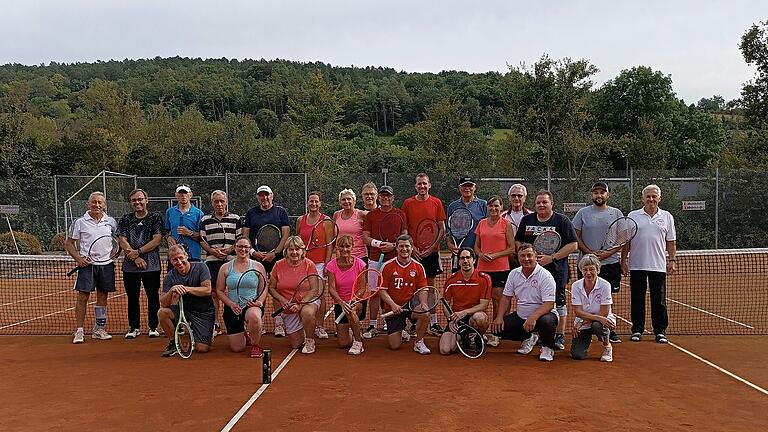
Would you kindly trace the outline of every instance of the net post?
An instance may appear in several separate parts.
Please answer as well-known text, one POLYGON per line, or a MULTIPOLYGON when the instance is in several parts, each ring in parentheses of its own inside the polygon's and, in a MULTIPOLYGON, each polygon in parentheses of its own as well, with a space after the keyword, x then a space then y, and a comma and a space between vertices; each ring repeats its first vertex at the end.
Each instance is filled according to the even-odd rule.
POLYGON ((714 248, 718 250, 719 236, 719 186, 720 180, 719 171, 719 167, 716 168, 715 187, 715 227, 714 248))

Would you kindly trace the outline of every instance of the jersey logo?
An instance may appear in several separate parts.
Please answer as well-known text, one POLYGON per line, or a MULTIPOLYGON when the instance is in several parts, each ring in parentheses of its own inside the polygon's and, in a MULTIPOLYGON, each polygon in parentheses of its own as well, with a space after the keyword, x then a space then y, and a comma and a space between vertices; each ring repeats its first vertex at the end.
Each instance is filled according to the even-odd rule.
POLYGON ((410 278, 411 277, 415 277, 416 275, 416 274, 415 270, 411 269, 409 273, 410 278))
POLYGON ((398 277, 394 279, 394 288, 397 289, 401 289, 401 288, 403 285, 404 279, 399 277, 398 277))

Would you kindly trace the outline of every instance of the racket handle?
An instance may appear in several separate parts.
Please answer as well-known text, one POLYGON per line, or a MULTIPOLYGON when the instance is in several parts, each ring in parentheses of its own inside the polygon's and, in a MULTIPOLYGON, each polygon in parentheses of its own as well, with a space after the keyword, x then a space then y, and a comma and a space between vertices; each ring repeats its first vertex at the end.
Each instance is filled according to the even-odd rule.
POLYGON ((70 271, 66 273, 67 276, 71 276, 75 273, 80 269, 80 267, 76 267, 70 270, 70 271))
POLYGON ((346 316, 346 313, 342 310, 341 314, 337 317, 334 321, 337 325, 340 324, 341 320, 346 316))
POLYGON ((330 309, 326 312, 324 316, 324 320, 328 318, 331 314, 333 312, 333 308, 330 309))
POLYGON ((382 318, 389 318, 393 316, 394 314, 393 310, 382 314, 382 318))
POLYGON ((282 306, 277 309, 271 314, 272 318, 274 318, 281 314, 284 310, 284 306, 283 308, 282 306))

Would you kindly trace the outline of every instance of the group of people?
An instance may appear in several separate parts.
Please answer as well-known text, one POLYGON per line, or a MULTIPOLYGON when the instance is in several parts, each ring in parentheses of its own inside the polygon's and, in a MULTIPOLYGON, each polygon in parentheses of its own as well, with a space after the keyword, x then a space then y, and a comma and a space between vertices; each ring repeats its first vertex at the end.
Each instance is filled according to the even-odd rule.
POLYGON ((128 302, 128 340, 140 336, 140 288, 143 283, 148 302, 149 337, 159 337, 158 325, 170 339, 163 356, 176 354, 173 336, 180 296, 195 335, 197 352, 207 352, 219 330, 217 307, 224 306, 222 315, 231 351, 242 352, 250 344, 252 357, 262 356, 261 340, 266 302, 285 309, 275 319, 275 337, 287 337, 291 346, 309 355, 316 350, 315 338, 326 339, 324 298, 301 306, 290 301, 295 285, 308 275, 319 274, 334 305, 338 344, 354 356, 364 352, 363 341, 385 331, 389 348, 397 349, 414 337, 413 350, 424 355, 432 353, 423 339, 427 332, 439 337, 439 353, 450 354, 457 350, 456 334, 439 326, 436 313, 414 314, 402 308, 419 288, 434 286, 435 277, 443 272, 439 252, 442 239, 454 256, 452 274, 446 279, 443 295, 454 311, 449 320, 462 320, 485 334, 489 346, 498 346, 502 339, 522 341, 517 353, 529 354, 537 343, 541 344, 540 360, 553 361, 555 350, 564 350, 566 333, 572 335, 570 355, 577 360, 586 358, 593 335, 603 344, 602 361, 613 361, 612 344, 620 342, 612 309, 612 294, 620 290, 622 274, 630 274, 632 341, 640 341, 645 330, 645 295, 650 288, 653 332, 658 343, 667 343, 666 274, 675 270, 675 227, 672 215, 659 207, 661 188, 652 184, 643 189, 643 207, 628 214, 639 225, 636 237, 624 248, 600 249, 609 224, 624 214, 608 204, 611 192, 606 182, 596 182, 591 189, 592 205, 580 209, 573 220, 554 210, 554 196, 545 189, 534 194, 534 210, 526 209, 527 189, 521 183, 509 187, 507 206, 499 195, 485 200, 476 196, 477 184, 470 175, 459 178, 459 197, 445 208, 441 200, 430 194, 431 181, 423 172, 415 177, 415 193, 396 209, 394 188, 366 183, 362 188, 362 207, 358 209, 356 192, 346 188, 337 195, 340 209, 329 216, 321 213, 321 193, 309 192, 306 213, 297 219, 293 232, 287 210, 273 203, 273 190, 264 184, 257 189, 258 203, 242 217, 229 211, 226 192, 218 190, 211 193, 212 214, 206 215, 191 202, 192 191, 186 184, 175 188, 178 204, 168 209, 164 218, 147 210, 148 194, 139 188, 129 194, 133 211, 117 221, 106 214, 104 195, 96 191, 89 197, 88 210, 71 228, 65 248, 79 266, 92 268, 78 273, 75 343, 83 343, 85 311, 90 292, 97 291, 93 339, 111 339, 106 329, 107 293, 115 291, 115 263, 87 258, 91 242, 100 236, 117 233, 124 252, 122 270, 128 302), (367 267, 381 271, 382 281, 371 281, 368 288, 379 293, 365 302, 351 303, 354 281, 367 267), (308 247, 314 226, 330 217, 339 229, 336 241, 320 248, 308 247), (423 220, 436 221, 438 241, 428 250, 415 249, 412 237, 423 220), (457 208, 470 211, 475 227, 463 240, 453 237, 448 221, 457 208), (268 252, 255 248, 258 229, 268 224, 278 226, 282 235, 278 246, 268 252), (538 234, 555 230, 561 238, 559 249, 548 256, 537 252, 533 246, 538 234), (571 301, 575 318, 568 324, 566 298, 570 255, 578 250, 579 279, 571 285, 571 301), (393 213, 403 222, 395 241, 381 237, 383 224, 391 223, 393 213), (167 239, 169 268, 160 290, 161 268, 160 245, 163 235, 167 239), (260 285, 266 287, 257 298, 235 294, 235 287, 255 293, 260 285), (388 316, 379 327, 380 310, 388 316))

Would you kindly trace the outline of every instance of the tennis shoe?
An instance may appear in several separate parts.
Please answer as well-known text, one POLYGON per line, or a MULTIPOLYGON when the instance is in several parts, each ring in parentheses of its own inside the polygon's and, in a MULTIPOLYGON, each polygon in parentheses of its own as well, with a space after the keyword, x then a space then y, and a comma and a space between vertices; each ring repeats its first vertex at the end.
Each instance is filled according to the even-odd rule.
POLYGON ((619 337, 617 333, 615 331, 611 330, 609 337, 609 341, 613 344, 614 343, 622 343, 622 341, 619 337))
POLYGON ((130 329, 125 335, 125 339, 134 339, 140 335, 140 330, 138 329, 130 329))
POLYGON ((284 337, 286 336, 286 332, 284 324, 279 324, 275 326, 274 335, 276 337, 284 337))
POLYGON ((378 335, 378 331, 375 327, 371 326, 369 326, 366 330, 366 331, 362 333, 362 337, 365 339, 371 339, 377 336, 378 335))
POLYGON ((521 345, 517 351, 518 354, 526 355, 530 353, 533 349, 539 339, 538 333, 532 333, 532 335, 527 339, 523 341, 521 345))
POLYGON ((551 348, 542 346, 541 351, 539 356, 539 360, 544 361, 550 362, 553 361, 554 357, 554 350, 551 348))
POLYGON ((148 336, 151 338, 156 338, 160 336, 160 334, 158 330, 154 328, 151 328, 148 333, 148 336))
POLYGON ((263 356, 263 349, 258 345, 253 345, 251 350, 250 357, 253 358, 259 358, 263 356))
POLYGON ((315 335, 320 339, 327 339, 330 337, 329 336, 325 328, 321 326, 317 326, 315 329, 315 335))
POLYGON ((657 343, 663 344, 667 344, 668 343, 668 339, 667 338, 664 334, 660 333, 661 334, 657 334, 655 339, 657 343))
POLYGON ((429 327, 428 332, 430 335, 438 337, 442 335, 444 331, 442 327, 437 323, 434 323, 429 327))
POLYGON ((487 337, 487 345, 493 347, 498 347, 500 344, 500 338, 497 336, 492 334, 488 334, 487 337))
POLYGON ((642 334, 640 333, 633 333, 631 336, 631 341, 636 342, 640 342, 641 340, 642 334))
POLYGON ((564 350, 565 348, 565 339, 563 334, 556 334, 555 337, 554 342, 554 346, 555 350, 564 350))
POLYGON ((310 354, 314 353, 316 348, 314 339, 308 339, 310 338, 306 339, 305 340, 304 345, 302 349, 302 353, 305 354, 310 354))
POLYGON ((214 328, 213 337, 219 336, 223 334, 221 328, 220 324, 217 322, 214 323, 214 328))
POLYGON ((75 333, 74 332, 73 344, 80 344, 84 342, 84 330, 82 329, 77 329, 75 333))
POLYGON ((163 357, 171 357, 178 353, 175 342, 174 340, 170 340, 162 354, 163 357))
POLYGON ((358 341, 353 341, 352 345, 348 351, 349 356, 350 355, 359 355, 364 352, 364 350, 362 342, 358 341))
POLYGON ((422 355, 427 355, 431 354, 431 352, 422 339, 422 340, 417 341, 414 345, 414 351, 415 351, 422 355))
POLYGON ((93 331, 92 336, 93 339, 105 340, 109 340, 113 338, 112 337, 104 328, 100 328, 93 331))
POLYGON ((604 347, 603 352, 600 358, 601 363, 602 362, 611 362, 613 361, 612 352, 612 346, 608 346, 604 347))
POLYGON ((406 330, 402 330, 401 333, 401 337, 403 342, 409 342, 411 338, 411 334, 406 330))

